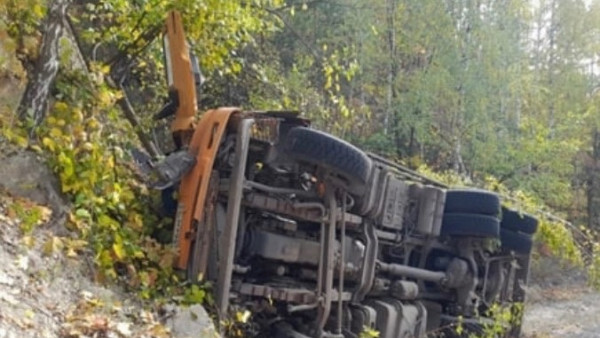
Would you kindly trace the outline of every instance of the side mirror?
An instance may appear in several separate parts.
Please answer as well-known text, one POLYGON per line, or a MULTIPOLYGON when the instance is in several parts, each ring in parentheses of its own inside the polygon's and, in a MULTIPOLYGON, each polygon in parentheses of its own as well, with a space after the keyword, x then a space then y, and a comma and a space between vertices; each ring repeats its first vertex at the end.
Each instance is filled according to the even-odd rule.
POLYGON ((194 79, 195 86, 196 92, 196 96, 198 104, 199 104, 200 99, 201 95, 201 88, 205 80, 200 68, 197 56, 190 50, 190 60, 192 69, 191 69, 194 79))
POLYGON ((163 59, 165 67, 165 74, 167 82, 167 86, 170 87, 173 85, 173 66, 171 56, 169 50, 170 52, 170 47, 169 38, 167 34, 163 34, 163 59))

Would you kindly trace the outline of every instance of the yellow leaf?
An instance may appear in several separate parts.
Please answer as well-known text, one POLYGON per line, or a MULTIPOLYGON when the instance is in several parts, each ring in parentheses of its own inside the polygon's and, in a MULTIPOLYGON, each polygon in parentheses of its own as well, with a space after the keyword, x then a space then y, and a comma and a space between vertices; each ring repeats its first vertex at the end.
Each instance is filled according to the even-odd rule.
POLYGON ((236 319, 237 321, 242 323, 246 323, 250 317, 251 314, 250 311, 246 310, 242 312, 240 311, 236 312, 236 319))
POLYGON ((29 309, 25 311, 25 316, 30 319, 32 319, 35 315, 35 313, 30 309, 29 309))
POLYGON ((59 101, 55 103, 54 108, 59 112, 66 112, 68 108, 68 106, 65 102, 59 101))
POLYGON ((16 264, 19 268, 20 269, 24 271, 27 271, 29 266, 29 261, 28 256, 22 255, 23 256, 19 256, 16 261, 16 264))
POLYGON ((100 69, 101 72, 106 75, 107 74, 110 72, 110 65, 103 65, 100 69))
POLYGON ((72 248, 76 250, 80 250, 84 248, 88 245, 88 242, 84 240, 76 239, 72 240, 70 240, 67 245, 72 248))
POLYGON ((116 272, 114 268, 110 268, 105 270, 105 275, 108 277, 113 279, 117 277, 117 276, 116 272))
POLYGON ((21 136, 16 136, 14 140, 15 143, 19 146, 24 148, 28 146, 28 142, 27 138, 25 138, 21 136))
POLYGON ((52 209, 49 208, 44 206, 39 205, 37 206, 36 206, 38 213, 39 211, 39 216, 38 225, 46 222, 49 221, 52 215, 52 209))
POLYGON ((53 151, 55 150, 55 142, 51 139, 47 137, 44 137, 42 141, 42 144, 50 150, 53 151))
POLYGON ((27 248, 32 248, 34 246, 35 242, 33 237, 31 236, 24 236, 22 239, 25 246, 29 247, 27 248))
POLYGON ((61 136, 63 134, 61 130, 55 127, 51 129, 49 135, 50 133, 50 136, 57 138, 61 136))
POLYGON ((113 251, 116 257, 120 260, 121 260, 125 257, 125 253, 122 243, 114 243, 113 246, 113 251))
POLYGON ((64 246, 64 244, 61 238, 56 236, 53 236, 44 244, 43 249, 43 254, 47 256, 51 255, 56 252, 60 251, 64 246))
POLYGON ((39 4, 34 4, 32 8, 32 12, 35 16, 35 17, 40 19, 44 17, 44 8, 39 4))
POLYGON ((98 129, 99 125, 98 121, 94 118, 91 118, 87 120, 87 125, 90 129, 94 130, 98 129))
POLYGON ((84 117, 83 114, 79 108, 74 108, 72 112, 72 117, 75 122, 79 122, 83 121, 84 117))
POLYGON ((83 149, 87 151, 92 151, 94 148, 93 144, 89 142, 85 142, 82 146, 83 149))
POLYGON ((36 153, 40 153, 40 155, 43 151, 40 146, 36 145, 32 145, 31 147, 30 145, 30 149, 36 152, 36 153))
POLYGON ((71 247, 67 248, 66 256, 70 258, 76 258, 78 256, 76 251, 72 248, 71 247))

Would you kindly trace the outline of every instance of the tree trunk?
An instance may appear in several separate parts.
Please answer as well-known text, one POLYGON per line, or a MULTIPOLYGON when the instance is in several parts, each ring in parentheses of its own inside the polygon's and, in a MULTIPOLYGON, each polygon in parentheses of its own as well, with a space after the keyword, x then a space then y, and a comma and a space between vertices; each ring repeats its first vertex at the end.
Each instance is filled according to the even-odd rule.
POLYGON ((395 21, 398 4, 397 5, 397 0, 387 0, 386 3, 387 38, 388 42, 388 56, 389 58, 387 80, 386 109, 384 119, 384 134, 388 134, 389 130, 390 120, 394 113, 394 109, 393 105, 394 103, 396 74, 397 70, 396 49, 396 29, 395 21))
MULTIPOLYGON (((550 25, 548 29, 549 43, 548 49, 549 53, 548 74, 548 85, 551 92, 555 92, 554 84, 555 80, 556 54, 555 50, 556 48, 556 31, 558 28, 557 17, 556 13, 557 9, 556 7, 557 3, 556 0, 552 0, 550 4, 550 25)), ((555 132, 555 97, 549 97, 549 108, 548 106, 549 121, 548 125, 549 131, 549 139, 553 139, 555 132)))
POLYGON ((591 158, 587 169, 588 175, 587 195, 588 203, 588 226, 593 229, 600 229, 600 131, 596 128, 592 134, 592 149, 591 158))
POLYGON ((53 83, 59 68, 59 41, 64 29, 64 21, 67 9, 71 0, 52 0, 48 7, 48 13, 43 26, 43 36, 39 54, 33 72, 28 75, 28 82, 24 93, 21 99, 17 112, 19 119, 23 121, 31 118, 34 127, 38 126, 45 117, 50 89, 53 83))

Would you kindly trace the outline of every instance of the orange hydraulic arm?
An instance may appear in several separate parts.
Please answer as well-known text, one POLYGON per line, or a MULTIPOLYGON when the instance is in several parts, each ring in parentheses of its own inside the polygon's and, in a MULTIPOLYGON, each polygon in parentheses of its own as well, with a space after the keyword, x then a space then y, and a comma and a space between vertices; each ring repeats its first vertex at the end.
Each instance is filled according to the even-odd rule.
POLYGON ((164 40, 165 54, 169 88, 176 91, 178 103, 174 121, 172 122, 171 129, 175 138, 178 138, 182 145, 187 144, 194 128, 194 121, 197 111, 197 101, 194 81, 189 52, 182 23, 181 16, 178 11, 171 11, 168 15, 164 32, 164 40))
POLYGON ((179 254, 175 264, 177 268, 186 269, 190 262, 194 240, 196 245, 209 245, 196 240, 196 232, 204 230, 198 227, 206 227, 204 220, 212 215, 205 215, 208 190, 214 163, 221 139, 225 133, 229 119, 239 109, 235 108, 224 108, 207 111, 196 125, 194 120, 197 112, 196 84, 182 22, 180 14, 175 10, 168 13, 163 39, 167 71, 167 79, 171 97, 175 108, 175 118, 171 125, 173 136, 180 147, 184 148, 195 157, 195 165, 183 178, 180 183, 178 201, 178 208, 174 228, 173 243, 179 250, 179 254))

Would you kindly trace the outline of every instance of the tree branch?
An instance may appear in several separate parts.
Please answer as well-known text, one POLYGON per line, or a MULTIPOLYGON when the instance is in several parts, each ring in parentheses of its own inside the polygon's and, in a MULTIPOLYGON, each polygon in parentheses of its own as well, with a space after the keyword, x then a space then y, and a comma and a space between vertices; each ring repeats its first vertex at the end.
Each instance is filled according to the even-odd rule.
MULTIPOLYGON (((117 101, 117 102, 123 111, 125 116, 130 123, 133 127, 136 134, 144 147, 153 158, 160 156, 160 152, 157 147, 152 140, 149 139, 147 135, 143 131, 141 125, 136 113, 127 96, 127 93, 125 89, 121 84, 119 87, 123 93, 123 97, 117 101)), ((109 84, 116 87, 111 78, 109 84)))
MULTIPOLYGON (((125 117, 133 127, 135 132, 146 151, 154 158, 158 157, 161 153, 155 143, 144 133, 139 119, 133 107, 130 102, 125 89, 120 82, 114 81, 112 77, 107 77, 107 84, 114 89, 120 89, 123 94, 123 98, 119 99, 117 103, 123 112, 125 117)), ((87 68, 89 69, 89 61, 85 58, 81 52, 82 49, 80 40, 69 16, 66 17, 70 27, 69 33, 73 36, 77 49, 87 68)), ((116 57, 112 59, 118 62, 119 58, 116 57)), ((121 56, 121 53, 117 54, 121 56)), ((113 73, 111 68, 111 74, 113 73)))

